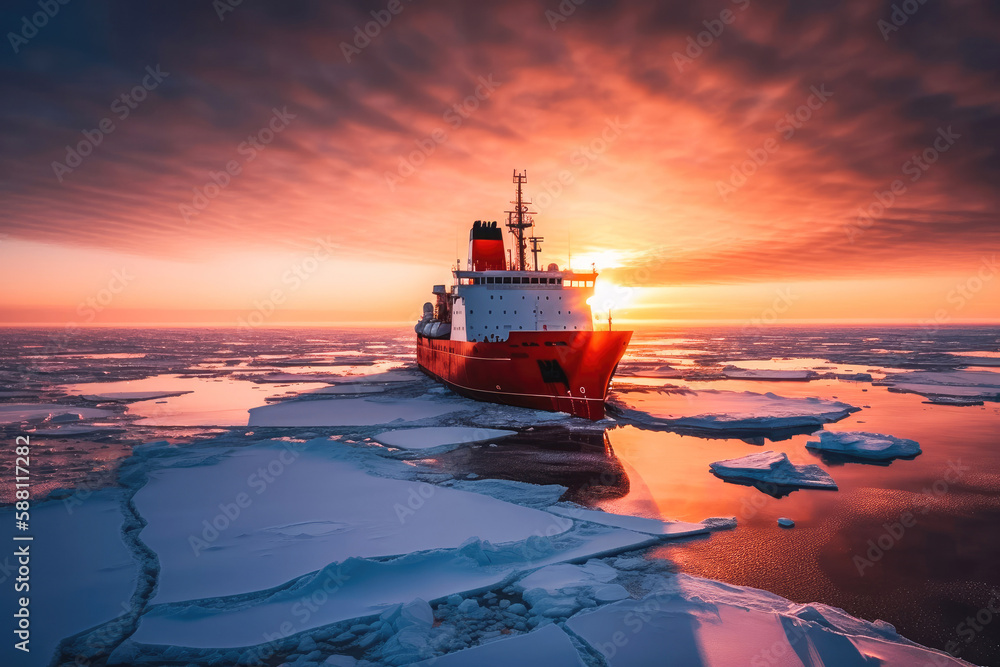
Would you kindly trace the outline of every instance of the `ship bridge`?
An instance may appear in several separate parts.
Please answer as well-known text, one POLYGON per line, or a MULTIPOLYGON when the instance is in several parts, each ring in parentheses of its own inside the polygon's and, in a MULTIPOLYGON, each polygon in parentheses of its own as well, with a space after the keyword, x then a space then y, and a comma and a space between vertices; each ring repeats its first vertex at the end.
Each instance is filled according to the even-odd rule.
POLYGON ((512 270, 466 271, 458 270, 454 272, 455 282, 450 291, 451 307, 451 339, 467 341, 487 341, 506 340, 510 331, 593 331, 591 306, 586 302, 593 294, 597 273, 593 271, 584 273, 572 271, 520 271, 512 270))

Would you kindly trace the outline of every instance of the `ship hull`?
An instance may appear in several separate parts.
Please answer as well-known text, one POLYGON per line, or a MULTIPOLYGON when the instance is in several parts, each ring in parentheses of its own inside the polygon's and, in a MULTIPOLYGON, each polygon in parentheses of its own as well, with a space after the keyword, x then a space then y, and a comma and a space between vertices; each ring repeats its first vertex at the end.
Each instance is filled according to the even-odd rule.
POLYGON ((461 395, 478 400, 543 410, 565 412, 592 420, 602 419, 605 415, 605 400, 612 375, 630 340, 632 331, 510 332, 508 340, 501 342, 469 342, 417 337, 417 362, 421 370, 461 395))

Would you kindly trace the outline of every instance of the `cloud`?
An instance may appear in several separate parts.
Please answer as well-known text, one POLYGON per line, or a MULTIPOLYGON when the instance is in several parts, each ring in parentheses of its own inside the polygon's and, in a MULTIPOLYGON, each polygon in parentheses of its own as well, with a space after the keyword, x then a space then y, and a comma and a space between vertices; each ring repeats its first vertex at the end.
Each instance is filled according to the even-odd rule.
MULTIPOLYGON (((347 62, 343 50, 383 4, 296 2, 259 6, 244 3, 220 20, 209 2, 140 7, 123 2, 70 4, 18 54, 3 54, 0 228, 13 238, 171 258, 206 257, 232 249, 292 246, 332 231, 344 248, 362 258, 448 261, 471 219, 498 218, 507 206, 510 169, 527 167, 535 197, 565 171, 572 179, 537 218, 554 249, 572 229, 574 248, 618 247, 656 284, 944 271, 963 266, 1000 241, 996 216, 1000 170, 1000 76, 997 65, 998 17, 986 4, 952 12, 928 2, 885 40, 876 22, 891 19, 892 3, 601 2, 587 0, 553 30, 544 12, 559 9, 552 3, 403 3, 403 9, 347 62), (877 195, 904 175, 905 164, 933 144, 939 128, 949 127, 961 136, 873 224, 852 240, 846 232, 877 195), (116 127, 60 183, 52 169, 106 117, 116 127), (157 64, 171 74, 123 119, 111 107, 157 64), (779 147, 725 200, 718 188, 771 138, 779 147), (277 107, 295 116, 252 160, 242 146, 266 128, 277 107), (826 86, 833 94, 787 137, 779 122, 808 103, 813 86, 826 86), (610 118, 627 127, 614 143, 591 159, 587 155, 610 118), (500 86, 474 108, 463 106, 490 74, 500 86), (241 169, 211 198, 212 185, 234 160, 241 169), (208 205, 185 217, 181 206, 195 207, 200 193, 208 205), (677 54, 696 55, 679 68, 677 54)), ((0 15, 3 25, 17 25, 28 4, 0 15)))

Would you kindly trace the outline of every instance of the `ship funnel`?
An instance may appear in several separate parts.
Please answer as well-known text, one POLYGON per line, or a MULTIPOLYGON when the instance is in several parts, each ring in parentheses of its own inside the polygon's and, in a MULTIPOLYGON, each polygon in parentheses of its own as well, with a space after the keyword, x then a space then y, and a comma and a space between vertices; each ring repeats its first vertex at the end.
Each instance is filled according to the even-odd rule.
POLYGON ((470 236, 469 257, 473 270, 477 271, 494 270, 506 270, 506 262, 502 231, 497 225, 498 222, 476 221, 471 229, 470 236))

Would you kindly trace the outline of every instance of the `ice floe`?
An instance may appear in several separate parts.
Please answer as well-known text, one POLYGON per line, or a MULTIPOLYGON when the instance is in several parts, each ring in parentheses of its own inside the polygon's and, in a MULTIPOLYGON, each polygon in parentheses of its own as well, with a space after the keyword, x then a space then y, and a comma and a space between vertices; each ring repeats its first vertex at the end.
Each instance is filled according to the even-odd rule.
POLYGON ((845 455, 857 458, 883 461, 903 457, 914 457, 921 453, 920 445, 916 441, 883 434, 857 431, 824 431, 812 434, 820 439, 808 441, 806 447, 824 452, 845 455))
POLYGON ((791 488, 810 488, 837 489, 836 481, 818 465, 793 465, 784 452, 766 451, 747 455, 743 457, 715 462, 709 465, 710 470, 724 480, 745 483, 758 483, 791 488))
POLYGON ((629 667, 664 663, 664 657, 669 655, 669 664, 726 667, 737 664, 824 665, 916 665, 955 666, 967 664, 944 653, 918 646, 899 636, 889 624, 858 620, 835 608, 820 604, 806 605, 793 603, 769 593, 680 574, 665 580, 661 588, 638 600, 625 600, 572 616, 565 626, 602 655, 610 667, 629 667))
POLYGON ((346 620, 367 618, 418 598, 433 601, 457 594, 468 594, 498 588, 517 573, 557 563, 603 556, 649 545, 653 542, 648 536, 622 530, 575 528, 550 537, 537 535, 527 540, 499 545, 472 539, 460 548, 416 552, 390 560, 378 560, 355 558, 335 563, 255 600, 239 599, 228 605, 190 603, 158 606, 145 614, 133 640, 146 644, 163 644, 207 648, 240 647, 263 643, 286 622, 297 632, 346 620), (303 613, 309 602, 319 598, 323 600, 310 614, 303 613))
POLYGON ((806 381, 814 379, 819 376, 816 372, 809 370, 788 370, 766 369, 746 369, 735 366, 726 366, 721 373, 728 379, 764 380, 773 381, 806 381))
POLYGON ((842 402, 818 398, 786 398, 770 392, 762 394, 746 391, 667 389, 656 391, 631 391, 614 394, 611 404, 626 418, 638 424, 653 426, 688 428, 696 430, 762 432, 772 430, 797 428, 834 422, 860 409, 842 402))
POLYGON ((106 410, 58 404, 0 404, 0 423, 15 423, 23 421, 46 420, 57 423, 109 417, 115 413, 106 410))
POLYGON ((710 532, 710 527, 700 523, 690 523, 674 521, 666 521, 635 516, 622 515, 579 507, 568 505, 548 507, 547 511, 558 515, 577 520, 588 521, 607 526, 626 529, 636 532, 666 537, 682 537, 710 532))
POLYGON ((486 442, 500 439, 511 435, 515 435, 517 431, 471 427, 422 427, 424 428, 402 429, 383 432, 376 435, 373 439, 382 444, 403 449, 414 450, 443 449, 461 445, 486 442))
MULTIPOLYGON (((238 449, 204 465, 169 467, 151 472, 147 483, 136 493, 133 502, 147 522, 141 537, 159 555, 161 571, 156 603, 232 595, 271 588, 350 557, 383 557, 457 546, 473 537, 499 543, 524 540, 535 534, 555 535, 568 529, 571 522, 560 521, 548 513, 501 501, 486 495, 430 484, 368 475, 354 463, 333 458, 326 449, 341 446, 322 439, 316 447, 291 443, 238 449)), ((388 461, 379 464, 405 466, 401 461, 388 461)))
POLYGON ((435 401, 421 398, 405 399, 382 399, 378 400, 345 398, 339 399, 305 400, 289 401, 249 409, 249 426, 295 427, 300 426, 357 426, 387 424, 397 421, 415 421, 443 415, 461 409, 462 405, 456 402, 435 401))
POLYGON ((567 634, 555 624, 549 624, 531 632, 512 636, 471 648, 415 663, 413 667, 465 667, 472 665, 479 667, 509 667, 513 665, 544 665, 548 667, 584 667, 585 664, 567 634))
MULTIPOLYGON (((11 568, 6 584, 11 614, 14 606, 14 578, 17 568, 16 548, 28 546, 30 553, 30 588, 21 592, 30 599, 30 653, 14 650, 15 635, 9 630, 0 650, 0 665, 47 665, 52 661, 54 649, 61 639, 116 618, 131 609, 131 601, 139 576, 139 567, 122 539, 123 517, 121 491, 107 489, 56 501, 52 500, 33 505, 31 511, 31 532, 15 534, 15 508, 11 506, 0 509, 0 519, 7 533, 8 555, 0 563, 5 568, 11 568), (18 536, 30 534, 36 539, 32 542, 11 541, 11 533, 18 536)), ((110 641, 125 632, 120 626, 116 633, 109 633, 103 641, 110 641)))
POLYGON ((186 394, 193 393, 193 390, 173 391, 138 391, 110 392, 91 394, 83 394, 82 398, 93 402, 140 401, 180 396, 186 394))
POLYGON ((985 370, 959 370, 947 372, 921 371, 889 374, 877 384, 889 386, 890 391, 919 394, 926 397, 956 404, 963 401, 967 404, 973 404, 978 400, 1000 400, 1000 372, 985 370))
POLYGON ((116 433, 124 432, 125 428, 119 426, 109 425, 78 425, 66 424, 43 428, 35 428, 30 432, 35 435, 52 436, 56 437, 116 433))

